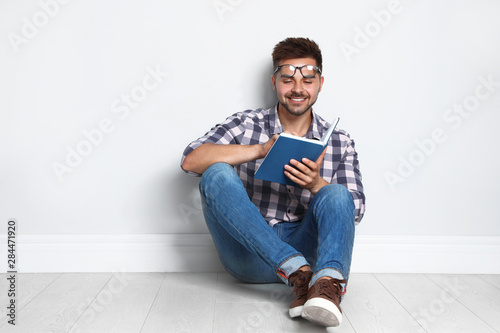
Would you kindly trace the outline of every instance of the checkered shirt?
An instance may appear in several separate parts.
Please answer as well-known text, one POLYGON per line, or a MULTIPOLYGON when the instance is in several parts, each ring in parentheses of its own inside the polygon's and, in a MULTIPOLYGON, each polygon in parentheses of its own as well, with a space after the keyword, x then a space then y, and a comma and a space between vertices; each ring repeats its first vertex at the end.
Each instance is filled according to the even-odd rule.
MULTIPOLYGON (((270 226, 280 222, 291 222, 300 221, 304 216, 308 206, 314 195, 309 191, 300 187, 285 185, 253 178, 255 173, 263 159, 258 159, 234 167, 247 191, 249 198, 259 209, 261 214, 270 226)), ((182 155, 181 166, 185 157, 196 148, 204 143, 225 144, 240 144, 247 145, 262 144, 268 141, 274 134, 278 134, 284 131, 278 116, 277 105, 269 109, 249 110, 237 113, 229 117, 222 123, 218 124, 203 136, 189 144, 182 155)), ((336 129, 330 139, 325 157, 320 171, 321 177, 331 184, 340 184, 345 186, 352 195, 356 210, 355 221, 356 225, 361 221, 365 208, 365 197, 363 191, 362 180, 354 142, 344 130, 336 129)), ((313 112, 313 120, 305 137, 320 139, 328 129, 329 124, 313 112)), ((189 175, 202 176, 193 172, 186 171, 189 175)))

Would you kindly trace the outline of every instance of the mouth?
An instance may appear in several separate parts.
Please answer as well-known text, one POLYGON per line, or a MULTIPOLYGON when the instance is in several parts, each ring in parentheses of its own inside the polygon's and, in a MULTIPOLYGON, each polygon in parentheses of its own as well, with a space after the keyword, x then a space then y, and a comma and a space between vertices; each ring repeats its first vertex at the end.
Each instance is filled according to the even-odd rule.
POLYGON ((288 98, 291 102, 295 104, 299 104, 305 101, 307 99, 304 97, 288 97, 288 98))

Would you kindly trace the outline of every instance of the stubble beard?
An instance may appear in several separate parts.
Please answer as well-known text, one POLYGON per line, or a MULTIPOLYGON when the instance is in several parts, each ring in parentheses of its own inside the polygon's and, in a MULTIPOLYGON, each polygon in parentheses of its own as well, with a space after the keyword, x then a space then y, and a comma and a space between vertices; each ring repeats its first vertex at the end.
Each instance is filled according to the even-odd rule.
POLYGON ((315 103, 317 99, 317 98, 311 103, 308 104, 303 107, 299 106, 295 107, 291 105, 288 104, 288 97, 293 98, 310 98, 310 96, 297 95, 293 95, 291 96, 285 96, 285 103, 280 102, 280 103, 285 109, 288 112, 292 115, 297 116, 301 116, 311 109, 312 107, 315 103))

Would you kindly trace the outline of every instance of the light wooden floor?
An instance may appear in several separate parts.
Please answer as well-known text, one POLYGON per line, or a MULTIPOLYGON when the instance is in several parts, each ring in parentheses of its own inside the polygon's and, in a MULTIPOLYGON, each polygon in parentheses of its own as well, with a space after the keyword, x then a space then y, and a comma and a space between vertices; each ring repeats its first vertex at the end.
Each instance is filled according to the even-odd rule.
POLYGON ((7 283, 6 274, 1 274, 0 287, 1 298, 0 332, 93 332, 145 333, 158 332, 270 333, 285 332, 355 332, 359 333, 390 332, 483 333, 500 331, 500 275, 439 275, 417 274, 352 274, 346 296, 343 301, 344 321, 340 327, 327 329, 316 326, 302 319, 291 320, 287 314, 291 288, 281 284, 255 285, 241 283, 224 273, 65 273, 61 274, 18 274, 17 291, 17 318, 15 327, 7 323, 6 309, 7 303, 7 283))

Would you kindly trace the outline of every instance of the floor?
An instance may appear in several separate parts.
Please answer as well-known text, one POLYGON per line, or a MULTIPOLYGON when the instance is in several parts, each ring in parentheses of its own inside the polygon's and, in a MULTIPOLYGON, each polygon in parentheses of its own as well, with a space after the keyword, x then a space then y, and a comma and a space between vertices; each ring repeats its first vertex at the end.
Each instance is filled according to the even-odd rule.
POLYGON ((0 316, 0 332, 107 332, 134 333, 171 332, 257 333, 298 332, 353 332, 362 333, 385 332, 431 332, 442 333, 472 332, 477 333, 500 332, 500 275, 377 274, 352 274, 348 287, 348 291, 342 303, 344 318, 341 327, 328 329, 314 325, 300 318, 293 320, 288 317, 287 312, 291 289, 283 284, 253 285, 241 283, 225 273, 55 273, 40 274, 18 274, 15 289, 17 297, 15 301, 15 326, 7 323, 9 318, 6 312, 10 299, 7 292, 10 286, 7 274, 0 274, 1 311, 0 316))

